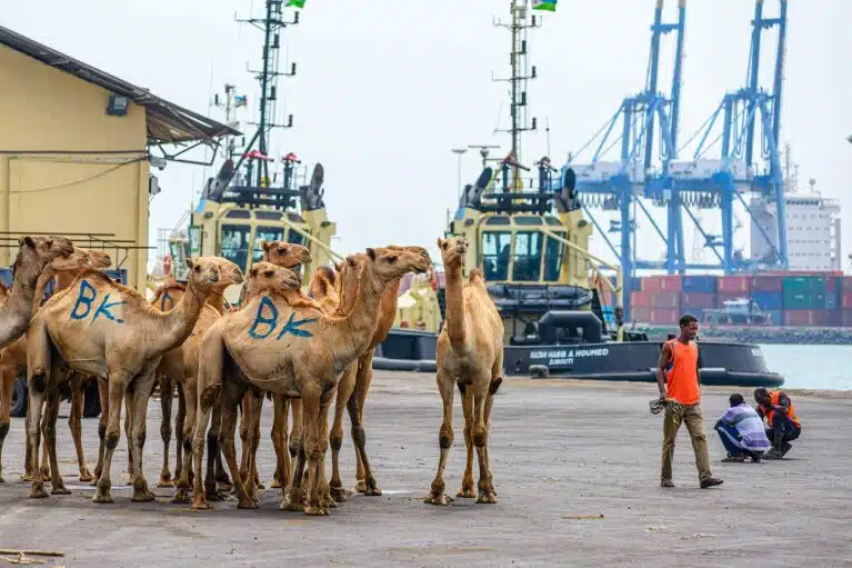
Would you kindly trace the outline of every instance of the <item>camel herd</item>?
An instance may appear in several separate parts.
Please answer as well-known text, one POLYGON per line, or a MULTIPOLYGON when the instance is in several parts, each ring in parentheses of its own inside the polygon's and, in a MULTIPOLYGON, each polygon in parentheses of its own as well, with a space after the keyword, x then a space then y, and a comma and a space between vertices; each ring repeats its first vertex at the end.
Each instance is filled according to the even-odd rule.
MULTIPOLYGON (((277 461, 272 486, 282 490, 281 508, 322 516, 351 494, 341 480, 339 453, 342 446, 344 410, 349 414, 357 461, 357 491, 365 495, 381 495, 366 449, 364 408, 372 379, 372 350, 386 338, 394 321, 401 278, 408 272, 426 273, 433 264, 424 248, 390 246, 352 255, 335 266, 316 269, 306 296, 296 267, 312 260, 303 246, 281 242, 262 242, 263 258, 245 277, 234 263, 216 256, 187 259, 187 283, 172 282, 159 290, 152 301, 106 276, 112 259, 103 252, 77 247, 62 237, 21 238, 10 291, 0 285, 0 480, 2 476, 2 447, 10 427, 10 400, 15 378, 26 370, 29 392, 24 479, 31 479, 31 498, 46 498, 45 480, 54 494, 67 494, 57 461, 56 430, 61 390, 67 384, 72 392, 70 425, 78 459, 80 479, 96 486, 95 503, 112 503, 111 461, 120 440, 122 407, 133 502, 153 501, 143 467, 147 409, 155 386, 159 386, 162 414, 163 464, 157 487, 177 487, 172 501, 205 510, 226 491, 234 491, 241 508, 258 508, 261 485, 256 463, 264 396, 272 399, 274 415, 271 436, 277 461), (98 461, 92 475, 85 460, 80 423, 85 382, 97 379, 102 407, 98 461), (169 467, 173 393, 178 393, 174 477, 169 467), (227 287, 243 283, 241 307, 227 307, 222 294, 227 287), (55 293, 40 306, 46 284, 56 279, 55 293), (325 458, 329 444, 332 450, 332 474, 327 478, 325 458), (243 449, 238 462, 235 441, 238 425, 243 449), (330 430, 328 419, 331 405, 336 409, 330 430)), ((437 381, 444 408, 439 435, 440 459, 426 503, 447 505, 443 473, 453 440, 452 413, 454 387, 458 387, 463 401, 467 463, 459 497, 477 498, 479 503, 496 503, 488 456, 488 435, 493 398, 501 383, 503 325, 477 268, 463 282, 463 261, 468 245, 461 237, 438 241, 446 274, 446 321, 438 341, 437 381), (473 447, 478 453, 480 475, 477 492, 473 484, 473 447)))

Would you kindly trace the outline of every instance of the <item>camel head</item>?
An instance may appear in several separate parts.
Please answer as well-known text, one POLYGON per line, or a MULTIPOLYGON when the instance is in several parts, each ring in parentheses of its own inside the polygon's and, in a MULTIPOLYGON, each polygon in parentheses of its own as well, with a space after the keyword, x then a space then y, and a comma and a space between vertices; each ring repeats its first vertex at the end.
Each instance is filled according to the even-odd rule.
POLYGON ((463 266, 464 261, 464 257, 468 250, 469 246, 467 240, 463 237, 455 237, 444 240, 437 238, 437 245, 441 252, 443 262, 446 268, 459 268, 463 266))
POLYGON ((26 268, 38 273, 42 271, 46 265, 55 259, 70 257, 74 251, 74 246, 68 239, 61 237, 38 237, 34 238, 27 236, 19 239, 19 251, 13 266, 13 272, 20 268, 26 268))
POLYGON ((212 287, 218 292, 222 292, 229 286, 241 284, 244 280, 243 274, 240 268, 233 262, 224 258, 218 257, 206 257, 210 260, 219 268, 219 281, 212 287))
POLYGON ((61 272, 80 272, 89 268, 94 268, 92 258, 86 249, 76 247, 70 256, 60 256, 53 259, 47 264, 45 272, 54 275, 61 272))
POLYGON ((427 272, 431 267, 432 261, 425 249, 418 247, 398 247, 394 246, 383 248, 368 248, 366 252, 373 274, 383 281, 388 282, 409 272, 420 274, 427 272))
POLYGON ((277 266, 269 262, 260 262, 253 265, 250 271, 247 286, 247 294, 249 298, 265 292, 273 291, 279 291, 285 289, 293 289, 298 290, 301 286, 301 278, 293 270, 286 268, 277 266))
POLYGON ((221 286, 224 282, 228 282, 226 286, 242 283, 243 279, 242 275, 238 268, 235 273, 231 267, 237 266, 223 258, 213 257, 186 258, 186 266, 190 270, 187 278, 189 287, 208 294, 221 286))
POLYGON ((91 268, 96 269, 107 269, 112 265, 112 261, 110 255, 104 251, 95 249, 77 248, 75 250, 83 251, 89 255, 91 268))
POLYGON ((307 264, 313 261, 309 250, 305 247, 297 244, 287 243, 283 241, 261 241, 261 247, 263 251, 263 261, 273 264, 277 266, 291 269, 301 264, 307 264))

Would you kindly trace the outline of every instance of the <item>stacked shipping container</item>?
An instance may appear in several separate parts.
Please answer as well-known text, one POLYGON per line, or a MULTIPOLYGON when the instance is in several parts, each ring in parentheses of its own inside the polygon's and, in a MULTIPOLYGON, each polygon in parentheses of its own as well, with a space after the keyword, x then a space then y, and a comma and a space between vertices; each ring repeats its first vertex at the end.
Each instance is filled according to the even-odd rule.
POLYGON ((797 273, 771 272, 757 275, 739 276, 656 276, 633 279, 634 291, 631 297, 632 317, 633 321, 657 324, 676 323, 679 314, 686 313, 701 316, 706 309, 723 309, 726 301, 745 298, 753 301, 760 310, 769 314, 773 325, 823 327, 841 326, 852 327, 852 277, 843 277, 841 272, 821 273, 797 273))

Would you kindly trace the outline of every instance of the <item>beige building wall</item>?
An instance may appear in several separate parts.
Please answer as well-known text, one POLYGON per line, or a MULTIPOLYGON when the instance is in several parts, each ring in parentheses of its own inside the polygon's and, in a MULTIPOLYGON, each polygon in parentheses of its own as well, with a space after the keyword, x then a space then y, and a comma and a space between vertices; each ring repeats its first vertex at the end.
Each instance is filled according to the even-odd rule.
MULTIPOLYGON (((67 73, 48 66, 4 46, 0 46, 0 143, 0 230, 39 234, 98 233, 115 234, 111 238, 132 241, 133 246, 148 246, 148 162, 146 158, 146 120, 144 108, 131 102, 126 116, 118 117, 106 115, 110 92, 67 73)), ((127 268, 129 284, 143 290, 146 282, 147 250, 117 250, 113 247, 105 249, 113 256, 114 267, 127 268)), ((9 266, 15 248, 0 247, 0 265, 9 266)), ((4 239, 0 244, 15 244, 4 239)))

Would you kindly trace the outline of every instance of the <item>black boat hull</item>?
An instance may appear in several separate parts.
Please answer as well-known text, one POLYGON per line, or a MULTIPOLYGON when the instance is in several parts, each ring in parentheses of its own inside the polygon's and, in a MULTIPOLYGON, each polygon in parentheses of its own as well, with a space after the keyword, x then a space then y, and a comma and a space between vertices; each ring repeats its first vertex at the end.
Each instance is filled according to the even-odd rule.
MULTIPOLYGON (((570 345, 513 345, 504 347, 504 368, 507 375, 617 381, 655 382, 662 341, 633 341, 620 343, 613 342, 570 345)), ((736 387, 779 387, 785 382, 782 375, 769 371, 759 345, 704 341, 701 344, 701 380, 703 385, 720 385, 736 387)), ((425 332, 394 329, 376 351, 373 362, 375 369, 434 372, 437 335, 425 332)))

